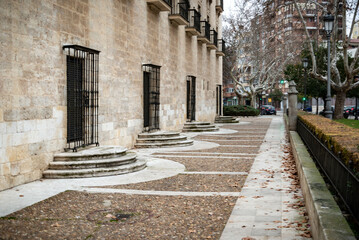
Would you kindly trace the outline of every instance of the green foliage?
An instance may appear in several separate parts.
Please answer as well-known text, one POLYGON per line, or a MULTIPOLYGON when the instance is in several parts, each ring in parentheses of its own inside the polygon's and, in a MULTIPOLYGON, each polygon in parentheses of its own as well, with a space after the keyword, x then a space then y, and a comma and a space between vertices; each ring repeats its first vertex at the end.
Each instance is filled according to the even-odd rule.
POLYGON ((223 108, 223 112, 225 116, 258 116, 260 113, 260 111, 250 106, 242 105, 237 105, 233 106, 224 106, 223 108))
POLYGON ((358 120, 348 119, 339 119, 334 121, 344 124, 353 128, 359 129, 359 122, 358 120))
POLYGON ((279 89, 274 89, 276 90, 272 91, 273 92, 269 94, 269 98, 272 98, 273 101, 281 101, 283 96, 282 90, 281 92, 279 89))

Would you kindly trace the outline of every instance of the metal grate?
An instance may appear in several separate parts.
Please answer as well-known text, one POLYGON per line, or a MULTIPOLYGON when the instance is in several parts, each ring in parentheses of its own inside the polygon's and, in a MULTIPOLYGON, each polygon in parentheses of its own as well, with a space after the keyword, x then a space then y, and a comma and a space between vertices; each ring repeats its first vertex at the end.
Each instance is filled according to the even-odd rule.
POLYGON ((146 64, 142 66, 143 70, 143 81, 144 81, 143 85, 144 97, 143 101, 144 107, 144 127, 146 131, 149 131, 159 129, 159 119, 160 97, 160 66, 150 64, 146 64))
POLYGON ((201 32, 201 27, 200 20, 201 16, 199 12, 195 9, 189 9, 189 26, 187 27, 191 28, 195 28, 198 32, 201 32))
POLYGON ((94 144, 99 145, 98 138, 98 100, 99 60, 99 51, 76 45, 65 45, 63 48, 67 57, 67 150, 77 151, 78 147, 83 147, 94 144))
POLYGON ((196 77, 192 76, 187 76, 187 120, 190 121, 195 121, 195 116, 196 108, 195 110, 196 102, 196 77))
POLYGON ((298 117, 297 126, 297 131, 300 136, 316 161, 319 165, 346 206, 358 223, 359 217, 359 200, 358 196, 359 190, 359 179, 351 170, 346 167, 338 157, 334 155, 332 151, 327 148, 306 126, 298 117))

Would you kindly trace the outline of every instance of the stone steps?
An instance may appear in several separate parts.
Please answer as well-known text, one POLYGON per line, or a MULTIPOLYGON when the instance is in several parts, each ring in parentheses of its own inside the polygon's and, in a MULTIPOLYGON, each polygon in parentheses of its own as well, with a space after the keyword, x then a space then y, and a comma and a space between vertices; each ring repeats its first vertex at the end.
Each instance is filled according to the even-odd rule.
POLYGON ((54 161, 50 163, 48 169, 43 172, 43 178, 80 178, 95 177, 115 175, 129 173, 141 170, 146 167, 146 161, 142 159, 138 159, 135 153, 127 153, 127 149, 119 146, 103 146, 99 147, 93 147, 75 152, 68 152, 56 154, 54 157, 54 161))
POLYGON ((103 159, 88 160, 80 161, 59 161, 57 160, 49 164, 49 168, 55 170, 59 170, 59 169, 63 170, 70 169, 85 169, 94 168, 113 167, 118 166, 130 163, 132 163, 136 161, 136 154, 134 153, 130 153, 132 154, 127 154, 123 156, 115 158, 103 159))
POLYGON ((215 121, 215 123, 239 123, 239 121, 236 117, 230 116, 216 116, 215 121))
POLYGON ((114 167, 99 168, 85 169, 63 170, 46 170, 43 174, 44 178, 58 179, 67 178, 85 178, 94 177, 109 176, 116 175, 125 174, 138 171, 144 169, 146 166, 146 161, 141 159, 137 159, 137 161, 133 163, 128 164, 114 167))
POLYGON ((182 131, 185 132, 197 132, 214 131, 218 131, 219 129, 214 125, 208 122, 187 122, 189 123, 185 123, 182 131))
POLYGON ((193 140, 187 140, 187 136, 181 136, 179 132, 167 132, 157 131, 159 132, 149 133, 143 133, 139 134, 138 138, 135 145, 136 148, 152 148, 167 147, 188 146, 193 144, 193 140))

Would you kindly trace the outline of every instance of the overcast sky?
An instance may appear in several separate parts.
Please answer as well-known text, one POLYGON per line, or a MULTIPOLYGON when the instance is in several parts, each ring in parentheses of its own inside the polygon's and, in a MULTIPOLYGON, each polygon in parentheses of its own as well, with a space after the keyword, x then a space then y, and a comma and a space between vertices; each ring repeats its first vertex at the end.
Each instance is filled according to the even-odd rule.
POLYGON ((228 16, 233 10, 234 6, 234 1, 236 0, 224 0, 224 4, 223 2, 224 8, 224 16, 228 16))

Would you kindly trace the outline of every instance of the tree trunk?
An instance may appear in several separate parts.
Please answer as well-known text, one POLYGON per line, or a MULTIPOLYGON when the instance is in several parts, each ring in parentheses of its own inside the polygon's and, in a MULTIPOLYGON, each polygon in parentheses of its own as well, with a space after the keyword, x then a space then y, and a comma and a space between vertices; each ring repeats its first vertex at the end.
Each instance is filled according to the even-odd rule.
POLYGON ((254 108, 256 108, 256 94, 252 94, 251 97, 251 106, 254 108))
POLYGON ((343 113, 344 107, 346 96, 346 92, 344 91, 338 91, 336 94, 335 111, 334 109, 333 119, 342 119, 343 117, 343 113))

